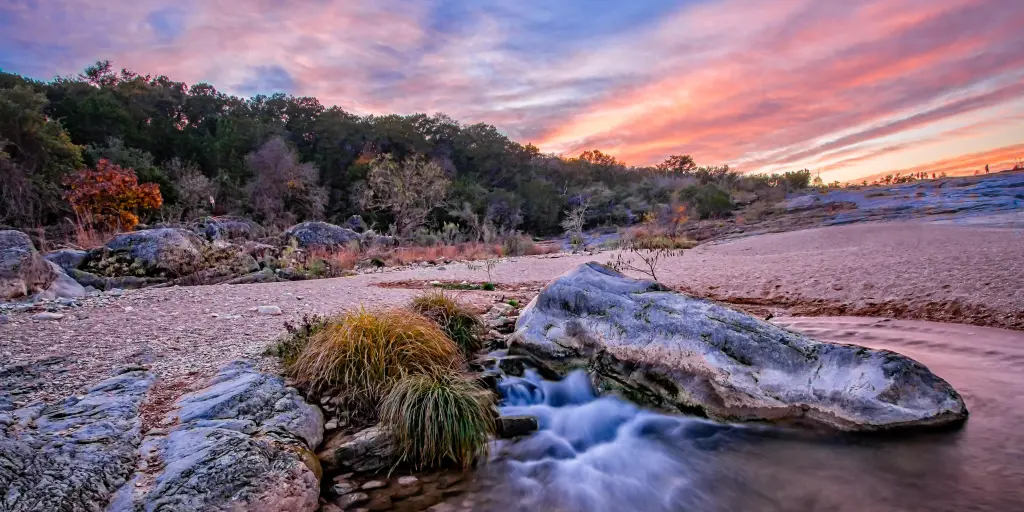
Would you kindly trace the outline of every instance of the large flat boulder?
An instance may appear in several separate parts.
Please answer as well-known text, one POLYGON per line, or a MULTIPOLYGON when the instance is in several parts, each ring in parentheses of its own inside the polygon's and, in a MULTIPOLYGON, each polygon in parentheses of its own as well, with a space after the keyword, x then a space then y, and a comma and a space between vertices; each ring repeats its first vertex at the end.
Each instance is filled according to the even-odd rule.
POLYGON ((223 368, 204 389, 181 397, 165 421, 175 425, 162 431, 151 431, 142 444, 139 470, 132 481, 123 486, 107 510, 111 512, 148 510, 259 511, 312 511, 318 508, 320 465, 313 451, 323 438, 323 417, 320 409, 305 402, 294 388, 287 387, 281 378, 260 373, 246 362, 235 362, 223 368))
POLYGON ((0 235, 0 300, 17 298, 33 294, 46 289, 58 278, 59 274, 36 250, 29 236, 21 231, 13 230, 1 230, 0 235))
POLYGON ((285 233, 286 240, 290 243, 294 242, 298 247, 306 249, 333 249, 342 248, 354 241, 358 242, 362 238, 360 234, 350 229, 324 222, 303 222, 288 229, 285 233))
POLYGON ((167 228, 158 228, 118 234, 103 247, 89 255, 84 270, 98 275, 116 277, 124 276, 174 278, 192 273, 202 264, 203 258, 201 250, 202 242, 194 233, 183 229, 167 228))
POLYGON ((5 399, 4 390, 0 390, 0 510, 12 512, 51 510, 84 511, 103 511, 116 489, 125 483, 135 469, 141 438, 139 408, 153 380, 152 374, 142 370, 131 370, 103 381, 78 397, 72 397, 53 405, 31 404, 16 410, 10 409, 11 400, 5 399))
POLYGON ((520 315, 510 352, 530 356, 558 371, 587 367, 599 388, 616 390, 637 401, 686 412, 696 412, 720 420, 755 420, 818 424, 851 431, 874 431, 907 427, 944 425, 963 421, 968 413, 961 396, 947 383, 915 360, 890 351, 820 342, 719 305, 671 291, 654 282, 630 278, 594 262, 576 268, 546 286, 520 315))

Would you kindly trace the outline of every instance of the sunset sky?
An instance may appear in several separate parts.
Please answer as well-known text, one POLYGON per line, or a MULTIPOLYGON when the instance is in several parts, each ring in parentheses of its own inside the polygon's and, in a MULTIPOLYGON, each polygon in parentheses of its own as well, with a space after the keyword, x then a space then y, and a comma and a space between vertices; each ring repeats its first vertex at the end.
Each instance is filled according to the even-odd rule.
POLYGON ((543 151, 572 155, 594 147, 632 164, 655 164, 671 154, 692 154, 700 164, 730 164, 748 173, 811 168, 829 182, 904 170, 971 172, 989 163, 995 171, 1024 156, 1024 0, 567 0, 347 0, 0 0, 0 69, 42 79, 74 74, 100 58, 142 73, 163 74, 189 83, 210 82, 223 91, 240 95, 277 92, 313 96, 356 113, 446 113, 465 123, 490 122, 517 141, 537 144, 543 151))

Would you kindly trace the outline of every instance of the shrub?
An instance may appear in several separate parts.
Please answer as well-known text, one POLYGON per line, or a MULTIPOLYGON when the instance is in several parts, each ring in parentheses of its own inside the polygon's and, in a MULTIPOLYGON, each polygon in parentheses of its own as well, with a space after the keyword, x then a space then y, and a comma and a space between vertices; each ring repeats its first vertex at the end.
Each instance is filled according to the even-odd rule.
POLYGON ((459 348, 433 321, 411 311, 399 309, 368 310, 361 309, 329 319, 324 327, 311 335, 287 370, 300 386, 307 388, 313 396, 333 391, 348 407, 372 414, 380 402, 400 380, 411 375, 437 375, 455 370, 464 363, 459 348))
POLYGON ((717 218, 723 217, 729 214, 732 210, 734 206, 729 192, 715 184, 709 183, 707 184, 689 187, 681 191, 682 197, 691 204, 700 219, 717 218))
POLYGON ((327 322, 324 317, 317 315, 304 315, 300 322, 296 324, 285 322, 286 333, 280 342, 269 349, 267 354, 279 357, 287 368, 294 364, 299 354, 308 343, 312 336, 326 327, 327 322))
POLYGON ((453 297, 441 291, 431 291, 423 294, 413 299, 412 309, 437 323, 440 327, 452 340, 456 342, 467 356, 479 350, 483 345, 479 335, 483 325, 480 317, 461 304, 453 297))
POLYGON ((138 212, 160 208, 163 202, 159 187, 154 183, 139 184, 137 174, 131 169, 125 169, 101 158, 94 169, 83 169, 65 177, 62 182, 67 188, 64 197, 69 202, 79 219, 89 219, 99 227, 114 230, 120 229, 131 231, 139 222, 138 212))
POLYGON ((504 238, 502 242, 502 254, 506 256, 520 256, 532 254, 536 252, 535 244, 529 237, 522 235, 513 235, 504 238))
POLYGON ((478 456, 486 455, 489 436, 494 430, 493 399, 490 393, 455 373, 409 376, 397 384, 387 396, 381 407, 381 421, 393 431, 400 453, 398 462, 406 462, 417 468, 434 467, 453 462, 467 469, 478 456))

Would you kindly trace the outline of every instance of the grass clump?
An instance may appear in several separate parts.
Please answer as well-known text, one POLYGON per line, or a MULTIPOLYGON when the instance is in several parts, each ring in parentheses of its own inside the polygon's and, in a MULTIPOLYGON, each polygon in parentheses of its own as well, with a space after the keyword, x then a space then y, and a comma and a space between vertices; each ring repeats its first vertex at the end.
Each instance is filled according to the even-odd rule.
POLYGON ((432 320, 410 311, 399 309, 368 310, 362 309, 330 318, 324 326, 310 336, 287 369, 296 382, 314 395, 333 392, 352 408, 375 415, 376 408, 393 387, 406 377, 445 375, 461 367, 464 361, 459 348, 432 320))
POLYGON ((493 400, 489 392, 453 372, 433 375, 418 375, 405 378, 394 387, 381 406, 381 421, 391 429, 401 452, 399 462, 405 462, 417 468, 434 467, 452 463, 468 468, 477 457, 486 455, 489 436, 495 428, 492 410, 493 400))
POLYGON ((433 291, 422 294, 412 300, 412 309, 437 323, 448 336, 459 345, 465 355, 469 355, 482 348, 483 344, 480 336, 483 326, 481 318, 453 297, 441 291, 433 291))

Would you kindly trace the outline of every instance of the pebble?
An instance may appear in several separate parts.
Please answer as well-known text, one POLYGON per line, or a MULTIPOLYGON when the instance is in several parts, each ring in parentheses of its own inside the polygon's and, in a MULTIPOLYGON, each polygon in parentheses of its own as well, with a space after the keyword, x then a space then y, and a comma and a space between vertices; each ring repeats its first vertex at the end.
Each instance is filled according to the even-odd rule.
POLYGON ((272 305, 262 305, 257 308, 257 313, 263 315, 270 315, 274 316, 281 315, 282 311, 280 307, 272 305))
POLYGON ((356 485, 350 482, 344 481, 337 483, 331 487, 331 492, 338 496, 342 496, 353 492, 357 490, 356 485))
POLYGON ((131 306, 126 306, 123 308, 124 312, 130 312, 134 311, 134 308, 131 306))
POLYGON ((361 487, 362 490, 371 490, 385 487, 387 484, 386 482, 379 480, 372 480, 363 484, 361 487))
POLYGON ((398 478, 397 483, 401 486, 405 486, 412 485, 416 484, 419 480, 416 476, 405 476, 398 478))
POLYGON ((63 319, 65 315, 59 313, 47 312, 43 312, 32 315, 31 319, 40 321, 44 321, 59 320, 63 319))
POLYGON ((340 497, 335 502, 344 509, 346 509, 354 505, 368 501, 371 498, 366 493, 358 492, 353 492, 340 497))
POLYGON ((324 428, 326 431, 330 431, 334 430, 338 428, 338 422, 336 419, 332 419, 325 424, 324 428))

